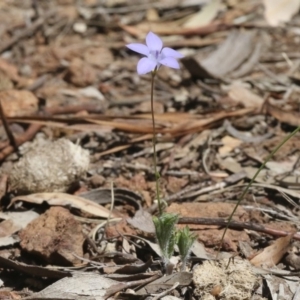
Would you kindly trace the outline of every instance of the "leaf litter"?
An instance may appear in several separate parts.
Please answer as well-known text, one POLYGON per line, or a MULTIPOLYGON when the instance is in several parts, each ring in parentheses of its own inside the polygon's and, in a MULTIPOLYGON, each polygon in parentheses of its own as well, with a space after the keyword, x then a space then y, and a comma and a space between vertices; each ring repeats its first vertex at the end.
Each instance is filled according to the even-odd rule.
POLYGON ((292 0, 258 1, 141 1, 138 5, 133 1, 60 0, 36 1, 0 2, 1 29, 0 64, 0 100, 18 148, 18 154, 6 136, 4 128, 0 126, 0 173, 1 207, 0 240, 1 294, 9 298, 105 299, 109 297, 167 299, 231 299, 295 299, 299 293, 295 284, 299 279, 299 148, 298 135, 286 143, 261 172, 234 216, 218 257, 217 252, 221 236, 230 214, 246 183, 250 180, 266 157, 283 138, 299 124, 299 47, 298 42, 299 2, 292 0), (126 49, 125 44, 143 42, 149 30, 161 36, 165 46, 174 48, 185 56, 178 71, 160 67, 154 93, 154 106, 157 123, 158 159, 162 197, 167 204, 167 211, 179 214, 178 228, 188 225, 197 238, 190 254, 186 270, 182 273, 178 251, 170 260, 174 263, 173 274, 165 276, 151 218, 157 211, 155 199, 155 175, 152 169, 150 83, 148 76, 137 76, 134 69, 139 57, 126 49), (64 139, 70 147, 55 154, 53 145, 64 139), (84 166, 78 166, 80 159, 70 148, 78 149, 83 155, 84 166), (203 277, 198 283, 197 272, 203 277))

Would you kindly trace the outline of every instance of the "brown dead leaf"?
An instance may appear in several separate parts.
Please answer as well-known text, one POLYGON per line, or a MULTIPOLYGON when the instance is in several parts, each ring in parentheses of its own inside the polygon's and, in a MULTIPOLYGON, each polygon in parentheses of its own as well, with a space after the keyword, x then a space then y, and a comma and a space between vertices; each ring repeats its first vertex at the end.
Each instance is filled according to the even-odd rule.
POLYGON ((253 258, 250 261, 252 264, 258 267, 273 267, 273 266, 278 264, 289 248, 290 243, 293 236, 293 234, 283 237, 279 238, 271 245, 265 248, 264 249, 263 251, 259 253, 253 258))
MULTIPOLYGON (((110 214, 109 210, 98 204, 94 202, 81 197, 68 194, 64 193, 35 193, 37 194, 32 194, 25 196, 18 196, 12 199, 10 206, 17 201, 23 201, 36 204, 41 204, 45 202, 52 206, 67 206, 81 210, 94 216, 97 216, 103 218, 107 218, 110 214)), ((114 218, 114 213, 110 215, 114 218)))
POLYGON ((137 235, 137 231, 132 227, 128 225, 125 219, 121 219, 123 220, 116 222, 112 222, 108 224, 105 228, 105 233, 108 239, 115 238, 125 235, 137 235))
POLYGON ((298 0, 263 0, 263 1, 265 8, 265 12, 264 14, 267 21, 271 26, 278 26, 282 23, 289 22, 294 15, 299 11, 300 5, 300 1, 298 0))
POLYGON ((51 269, 51 267, 48 268, 35 265, 30 265, 15 261, 6 258, 2 256, 0 256, 0 266, 3 270, 4 269, 16 270, 22 273, 28 274, 31 276, 43 277, 54 278, 62 278, 70 276, 72 276, 70 271, 66 270, 61 271, 55 268, 51 269))
POLYGON ((222 138, 222 142, 223 146, 219 148, 219 153, 222 157, 223 156, 229 153, 236 148, 241 145, 242 141, 237 139, 230 136, 225 136, 222 138))
POLYGON ((253 107, 257 109, 260 109, 264 102, 264 99, 261 97, 252 92, 251 90, 240 84, 234 83, 236 84, 231 85, 228 92, 228 96, 238 104, 241 103, 246 107, 253 107))
POLYGON ((271 115, 275 118, 281 122, 286 123, 293 126, 300 126, 300 115, 298 112, 294 111, 286 111, 272 104, 270 100, 267 100, 265 104, 265 106, 267 113, 271 115))
POLYGON ((107 274, 115 274, 113 273, 122 274, 136 274, 146 272, 146 270, 150 268, 153 263, 152 258, 151 258, 145 263, 137 265, 129 264, 122 266, 108 266, 103 268, 103 272, 107 274))

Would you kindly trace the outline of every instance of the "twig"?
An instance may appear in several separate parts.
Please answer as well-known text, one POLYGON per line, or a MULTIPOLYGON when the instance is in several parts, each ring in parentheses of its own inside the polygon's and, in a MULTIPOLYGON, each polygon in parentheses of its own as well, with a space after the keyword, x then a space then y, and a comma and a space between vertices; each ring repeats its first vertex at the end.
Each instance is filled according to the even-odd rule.
POLYGON ((107 217, 106 223, 105 224, 105 228, 107 228, 110 221, 111 217, 114 207, 115 202, 114 189, 113 181, 112 180, 110 184, 111 196, 111 205, 109 213, 107 217))
MULTIPOLYGON (((246 229, 254 231, 260 232, 271 235, 277 237, 281 237, 286 236, 291 234, 291 232, 265 227, 263 225, 251 223, 249 222, 242 222, 231 220, 216 218, 200 218, 184 217, 179 219, 178 224, 192 224, 217 226, 221 226, 223 227, 228 226, 228 228, 233 229, 241 230, 242 229, 246 229)), ((296 233, 293 235, 293 239, 298 240, 300 240, 300 234, 296 233)))
POLYGON ((149 278, 140 280, 132 281, 131 281, 127 283, 121 283, 114 285, 107 289, 106 293, 105 294, 105 299, 109 298, 109 297, 118 292, 124 289, 132 288, 133 287, 147 284, 159 278, 162 275, 156 274, 155 275, 149 278))
POLYGON ((151 299, 153 300, 157 300, 167 295, 172 291, 176 289, 179 285, 179 282, 177 282, 169 289, 168 289, 165 291, 161 293, 156 295, 156 296, 151 299))
MULTIPOLYGON (((180 199, 180 200, 208 193, 213 191, 222 189, 229 185, 233 184, 245 178, 246 177, 246 173, 244 172, 241 172, 231 175, 221 182, 219 182, 214 185, 202 188, 203 184, 197 184, 193 186, 187 188, 167 197, 163 200, 168 203, 172 202, 172 201, 180 199)), ((153 204, 147 211, 152 214, 157 208, 157 204, 153 204)))
POLYGON ((47 114, 53 115, 66 114, 75 114, 81 111, 86 111, 90 113, 99 113, 103 112, 103 106, 98 104, 85 104, 83 105, 68 105, 60 107, 59 106, 53 107, 48 107, 44 109, 44 112, 47 114))
POLYGON ((32 91, 34 91, 41 87, 45 84, 48 79, 49 81, 49 74, 44 74, 42 75, 35 80, 31 85, 27 87, 27 90, 32 91))
MULTIPOLYGON (((30 125, 26 132, 20 137, 17 137, 16 140, 17 146, 19 146, 28 141, 32 139, 42 126, 42 125, 37 124, 33 124, 31 125, 30 125)), ((9 145, 3 149, 0 153, 0 161, 7 157, 9 155, 14 152, 14 147, 10 145, 9 145)))
POLYGON ((0 117, 2 121, 4 128, 4 129, 9 140, 10 144, 17 153, 18 153, 18 146, 11 130, 8 124, 7 119, 4 112, 1 100, 0 101, 0 117))

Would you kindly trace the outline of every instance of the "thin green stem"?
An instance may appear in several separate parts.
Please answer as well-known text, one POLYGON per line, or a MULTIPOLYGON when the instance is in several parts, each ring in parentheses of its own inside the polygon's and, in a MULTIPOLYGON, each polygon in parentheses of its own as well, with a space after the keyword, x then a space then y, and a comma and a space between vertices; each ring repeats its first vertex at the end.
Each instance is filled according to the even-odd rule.
POLYGON ((162 215, 162 209, 160 197, 159 184, 159 180, 160 176, 157 170, 157 161, 156 142, 156 129, 155 125, 154 108, 154 100, 153 102, 154 94, 154 81, 156 73, 156 68, 151 74, 151 113, 152 117, 153 135, 153 155, 154 171, 156 183, 156 190, 158 205, 159 215, 162 215))
POLYGON ((250 181, 239 198, 237 203, 233 210, 228 219, 228 221, 223 233, 219 247, 217 256, 218 256, 226 233, 228 229, 233 216, 237 209, 240 203, 241 202, 251 186, 254 182, 258 175, 265 166, 266 164, 283 145, 299 131, 300 131, 300 126, 299 126, 292 132, 283 139, 273 150, 267 157, 262 164, 250 181))

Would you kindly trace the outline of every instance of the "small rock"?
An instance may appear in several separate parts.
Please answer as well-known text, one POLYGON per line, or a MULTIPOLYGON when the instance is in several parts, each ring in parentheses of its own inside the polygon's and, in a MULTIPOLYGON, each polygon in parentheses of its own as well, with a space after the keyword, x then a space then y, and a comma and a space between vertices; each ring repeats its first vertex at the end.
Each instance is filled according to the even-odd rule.
POLYGON ((89 152, 78 146, 66 139, 60 139, 54 142, 42 140, 38 140, 38 143, 33 143, 33 148, 26 153, 13 167, 9 179, 11 190, 13 190, 20 194, 46 192, 65 192, 84 175, 85 175, 88 170, 89 164, 89 152))
POLYGON ((3 107, 5 114, 9 117, 13 117, 31 115, 37 112, 38 108, 38 100, 34 94, 29 91, 23 90, 16 90, 10 89, 12 90, 4 90, 0 92, 0 97, 3 107))
POLYGON ((103 95, 99 90, 92 86, 90 86, 79 90, 78 92, 81 96, 90 98, 94 98, 100 101, 106 100, 105 99, 103 95))
POLYGON ((93 47, 86 50, 83 55, 84 60, 89 64, 96 67, 101 69, 105 69, 108 66, 114 61, 114 57, 110 50, 109 49, 105 47, 101 48, 97 47, 93 47))
POLYGON ((93 188, 96 188, 104 185, 105 181, 105 178, 103 176, 96 174, 94 175, 90 178, 90 182, 93 188))
POLYGON ((27 225, 27 227, 19 233, 19 236, 21 241, 20 245, 23 250, 29 252, 30 254, 37 255, 48 263, 58 265, 70 265, 80 263, 80 259, 74 256, 73 253, 80 257, 83 257, 83 244, 85 239, 83 234, 81 225, 67 209, 60 207, 52 207, 45 213, 27 225))
POLYGON ((97 73, 94 68, 87 63, 78 58, 76 58, 71 61, 68 71, 66 74, 65 79, 69 82, 70 82, 76 86, 81 87, 85 87, 91 85, 96 81, 97 77, 97 73))
POLYGON ((87 29, 87 27, 86 23, 80 22, 76 22, 75 24, 74 22, 73 29, 74 31, 78 33, 85 33, 87 29))

